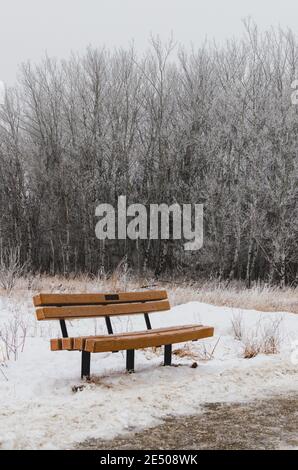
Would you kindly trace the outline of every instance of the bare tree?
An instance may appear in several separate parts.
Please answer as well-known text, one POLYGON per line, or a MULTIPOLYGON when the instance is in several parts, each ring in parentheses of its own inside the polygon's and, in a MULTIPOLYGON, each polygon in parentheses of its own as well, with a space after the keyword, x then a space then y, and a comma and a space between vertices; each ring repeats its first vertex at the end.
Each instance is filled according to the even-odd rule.
POLYGON ((199 49, 188 52, 176 46, 172 38, 165 45, 157 38, 151 38, 150 48, 142 58, 138 57, 133 47, 114 51, 89 48, 82 56, 74 55, 62 62, 46 57, 39 65, 24 64, 17 87, 6 91, 0 107, 0 236, 5 272, 23 271, 25 262, 32 273, 39 271, 68 275, 73 272, 111 273, 125 257, 129 268, 138 271, 150 270, 161 276, 165 271, 197 277, 216 277, 230 281, 237 279, 244 280, 248 286, 261 279, 281 284, 297 283, 298 274, 297 169, 298 108, 292 105, 290 99, 291 83, 298 73, 298 44, 293 32, 272 29, 262 34, 252 22, 245 21, 243 38, 238 41, 230 41, 221 47, 205 42, 199 49), (205 230, 204 245, 201 251, 185 254, 181 240, 107 240, 103 243, 95 238, 95 207, 100 202, 107 202, 114 205, 121 194, 126 194, 129 202, 154 203, 204 203, 205 230), (3 255, 13 247, 18 247, 16 268, 13 256, 3 255))

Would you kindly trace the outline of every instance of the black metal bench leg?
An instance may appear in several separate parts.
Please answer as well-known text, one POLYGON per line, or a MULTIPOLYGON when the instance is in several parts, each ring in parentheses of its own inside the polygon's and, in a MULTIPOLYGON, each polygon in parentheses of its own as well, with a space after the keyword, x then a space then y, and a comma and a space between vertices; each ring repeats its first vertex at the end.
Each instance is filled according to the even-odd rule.
POLYGON ((134 361, 135 351, 133 350, 127 350, 126 355, 126 369, 129 373, 133 373, 134 371, 134 361))
POLYGON ((81 378, 89 378, 90 376, 90 365, 91 353, 86 351, 82 351, 81 370, 81 378))
POLYGON ((172 362, 172 345, 170 344, 164 346, 164 366, 170 366, 172 362))

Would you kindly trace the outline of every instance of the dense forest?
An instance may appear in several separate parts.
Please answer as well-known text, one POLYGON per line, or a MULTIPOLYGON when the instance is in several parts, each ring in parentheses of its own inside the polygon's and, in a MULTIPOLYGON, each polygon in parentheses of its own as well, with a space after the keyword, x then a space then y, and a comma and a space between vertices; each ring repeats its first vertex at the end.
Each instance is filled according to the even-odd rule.
POLYGON ((0 262, 3 270, 13 259, 30 272, 69 273, 110 273, 123 259, 135 273, 151 272, 158 276, 166 274, 194 278, 243 279, 249 286, 253 280, 298 285, 298 201, 297 172, 298 137, 298 105, 293 105, 291 83, 298 78, 298 42, 292 31, 272 30, 261 34, 253 23, 245 22, 242 40, 230 40, 221 46, 206 41, 199 49, 184 49, 171 40, 165 43, 152 37, 146 54, 137 54, 134 48, 112 50, 89 47, 83 55, 73 54, 68 60, 60 61, 47 57, 39 64, 24 63, 20 68, 16 86, 6 88, 0 107, 0 262), (183 251, 184 240, 98 240, 95 235, 95 208, 101 201, 116 206, 119 195, 127 195, 128 204, 175 203, 204 203, 204 244, 201 250, 193 252, 183 251))

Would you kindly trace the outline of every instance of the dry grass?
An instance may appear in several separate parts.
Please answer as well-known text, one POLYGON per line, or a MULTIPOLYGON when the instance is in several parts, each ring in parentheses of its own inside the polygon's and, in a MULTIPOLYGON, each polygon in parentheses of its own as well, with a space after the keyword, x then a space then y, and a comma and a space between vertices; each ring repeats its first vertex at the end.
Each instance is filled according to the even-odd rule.
MULTIPOLYGON (((40 291, 55 292, 113 292, 139 290, 146 288, 163 288, 168 291, 171 305, 177 305, 193 301, 197 301, 218 306, 251 309, 267 312, 285 311, 294 313, 298 313, 298 288, 286 288, 272 287, 265 285, 256 285, 247 290, 242 283, 233 283, 227 284, 216 282, 183 282, 179 283, 159 281, 151 277, 133 277, 129 271, 124 260, 118 267, 110 278, 105 275, 93 276, 84 275, 70 276, 66 278, 62 276, 32 275, 18 279, 12 295, 21 298, 29 292, 33 294, 40 291)), ((4 289, 0 289, 0 295, 8 295, 4 289)))
POLYGON ((247 338, 244 343, 243 356, 246 359, 250 359, 255 357, 260 353, 260 349, 261 349, 259 340, 255 338, 247 338))
POLYGON ((232 327, 234 339, 241 341, 243 337, 244 333, 244 326, 243 315, 241 314, 234 314, 232 317, 231 324, 232 322, 232 327))
POLYGON ((203 341, 199 342, 195 350, 194 351, 191 344, 187 344, 181 348, 176 348, 178 349, 173 350, 173 355, 182 358, 187 358, 195 360, 206 361, 212 360, 214 358, 214 354, 219 342, 220 338, 214 343, 209 343, 207 344, 203 341))
POLYGON ((281 323, 282 319, 278 319, 271 322, 263 327, 262 335, 262 339, 261 352, 264 354, 278 354, 280 350, 281 337, 280 328, 281 323))
POLYGON ((206 282, 202 284, 195 284, 180 286, 166 285, 173 304, 181 304, 190 301, 197 301, 218 306, 250 309, 267 312, 288 311, 286 312, 298 313, 298 288, 292 288, 288 287, 283 289, 273 286, 257 285, 248 290, 242 283, 235 283, 227 286, 223 283, 206 282))
POLYGON ((255 330, 248 335, 243 338, 243 357, 249 359, 255 357, 259 354, 278 354, 280 350, 281 336, 280 325, 281 327, 281 319, 277 319, 264 323, 259 323, 255 330))
POLYGON ((0 329, 0 363, 6 363, 6 361, 12 360, 17 361, 19 354, 23 352, 27 336, 28 330, 28 324, 24 318, 17 311, 13 311, 5 324, 1 324, 0 329))
POLYGON ((177 356, 176 357, 192 359, 194 360, 198 359, 198 355, 196 351, 192 350, 188 343, 184 347, 173 350, 173 355, 177 356))
POLYGON ((206 344, 205 342, 199 342, 197 349, 197 356, 200 361, 208 361, 213 359, 215 351, 219 343, 220 339, 219 337, 218 340, 213 344, 209 344, 211 343, 206 344))

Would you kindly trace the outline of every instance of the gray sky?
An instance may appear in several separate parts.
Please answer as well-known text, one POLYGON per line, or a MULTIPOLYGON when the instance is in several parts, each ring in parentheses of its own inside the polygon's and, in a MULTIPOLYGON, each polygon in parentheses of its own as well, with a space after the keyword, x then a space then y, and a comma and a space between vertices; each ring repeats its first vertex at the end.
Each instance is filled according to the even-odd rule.
POLYGON ((12 85, 14 83, 19 63, 28 60, 38 61, 44 53, 61 58, 67 57, 71 51, 83 51, 89 43, 95 46, 127 46, 133 38, 137 50, 142 51, 146 49, 150 33, 160 35, 162 39, 168 39, 172 31, 176 41, 187 46, 191 44, 199 45, 206 36, 221 41, 232 36, 241 36, 243 29, 241 21, 244 17, 251 16, 261 29, 265 29, 271 25, 289 27, 296 31, 298 18, 298 0, 292 0, 0 0, 0 80, 12 85))

